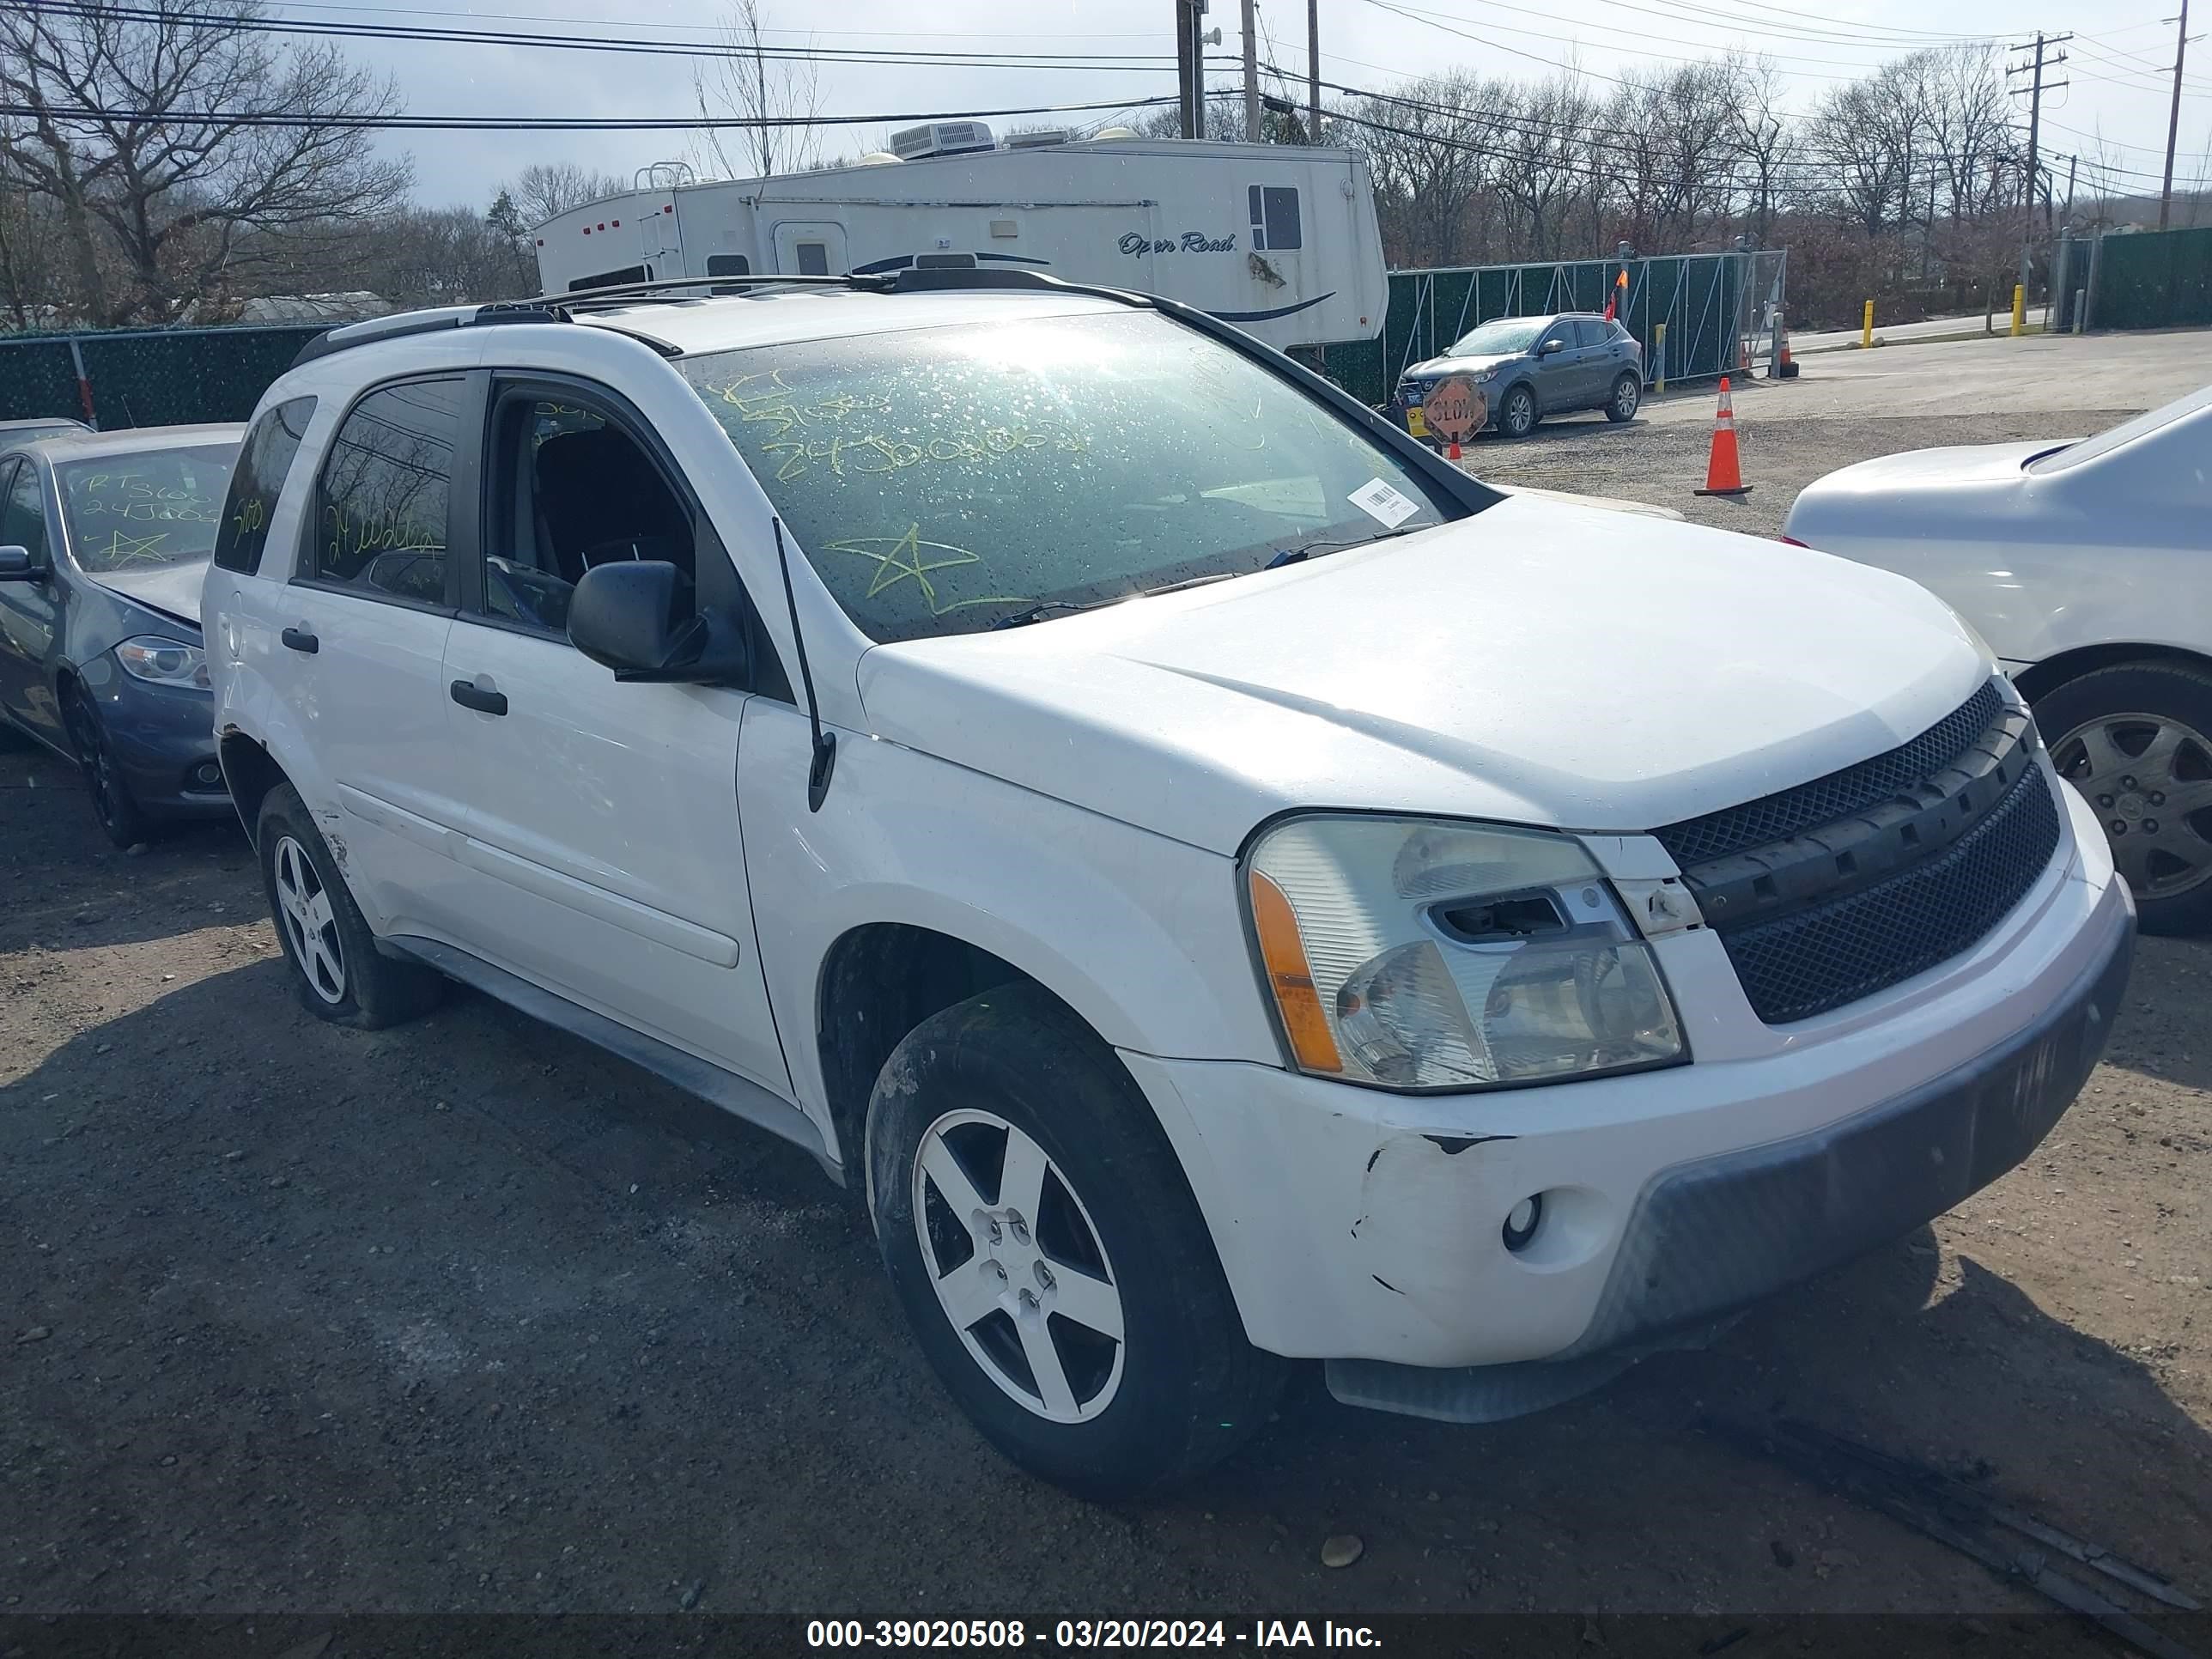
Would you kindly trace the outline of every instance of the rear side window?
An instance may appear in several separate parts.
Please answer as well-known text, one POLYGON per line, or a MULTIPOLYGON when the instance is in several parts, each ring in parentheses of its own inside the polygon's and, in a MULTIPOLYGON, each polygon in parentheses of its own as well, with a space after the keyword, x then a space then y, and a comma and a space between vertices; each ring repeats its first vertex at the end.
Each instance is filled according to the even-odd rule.
POLYGON ((1601 319, 1577 319, 1573 325, 1576 337, 1573 343, 1582 347, 1597 347, 1606 343, 1608 325, 1601 319))
POLYGON ((214 548, 214 563, 224 568, 248 574, 257 570, 282 489, 317 403, 313 397, 290 399, 264 414, 248 433, 233 474, 214 548))
POLYGON ((370 392, 356 405, 334 435, 320 481, 315 524, 303 576, 375 598, 434 605, 445 604, 448 501, 465 382, 456 378, 404 383, 370 392))

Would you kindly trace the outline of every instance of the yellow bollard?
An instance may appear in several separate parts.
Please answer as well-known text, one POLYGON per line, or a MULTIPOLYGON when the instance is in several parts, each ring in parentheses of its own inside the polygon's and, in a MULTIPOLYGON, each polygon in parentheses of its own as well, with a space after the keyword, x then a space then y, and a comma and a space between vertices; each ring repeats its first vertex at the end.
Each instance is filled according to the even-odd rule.
POLYGON ((1875 303, 1873 300, 1869 299, 1864 302, 1861 349, 1870 349, 1873 343, 1875 303))
POLYGON ((1663 321, 1654 325, 1654 354, 1656 361, 1656 376, 1654 381, 1654 390, 1656 394, 1663 395, 1665 389, 1665 374, 1666 366, 1665 346, 1668 325, 1663 321))
POLYGON ((2009 333, 2016 337, 2025 332, 2026 290, 2024 284, 2015 284, 2013 293, 2011 316, 2009 333))

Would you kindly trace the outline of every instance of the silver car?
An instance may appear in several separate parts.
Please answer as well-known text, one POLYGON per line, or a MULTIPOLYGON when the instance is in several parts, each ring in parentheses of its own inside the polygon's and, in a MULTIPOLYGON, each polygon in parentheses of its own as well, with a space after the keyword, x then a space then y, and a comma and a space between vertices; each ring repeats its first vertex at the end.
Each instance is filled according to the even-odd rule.
POLYGON ((1411 367, 1401 378, 1397 402, 1408 410, 1419 406, 1432 386, 1452 376, 1470 379, 1488 405, 1489 425, 1510 439, 1525 436, 1546 416, 1583 410, 1602 410, 1609 421, 1625 423, 1638 413, 1644 383, 1641 346, 1624 325, 1594 313, 1566 313, 1544 316, 1502 318, 1481 324, 1437 356, 1411 367))

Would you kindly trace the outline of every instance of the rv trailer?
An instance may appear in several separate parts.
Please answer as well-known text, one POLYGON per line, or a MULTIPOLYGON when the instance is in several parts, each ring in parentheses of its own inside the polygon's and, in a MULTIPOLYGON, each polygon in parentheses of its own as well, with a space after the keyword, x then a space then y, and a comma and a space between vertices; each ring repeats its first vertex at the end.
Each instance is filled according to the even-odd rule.
POLYGON ((690 182, 687 169, 664 165, 641 171, 633 191, 562 213, 533 232, 544 290, 555 293, 670 277, 888 272, 913 266, 1006 266, 1172 297, 1237 325, 1279 348, 1372 337, 1382 324, 1388 287, 1369 171, 1364 158, 1339 149, 1144 139, 1115 129, 1088 141, 1055 133, 1019 135, 999 144, 983 122, 939 122, 895 134, 892 149, 846 167, 748 180, 690 182))

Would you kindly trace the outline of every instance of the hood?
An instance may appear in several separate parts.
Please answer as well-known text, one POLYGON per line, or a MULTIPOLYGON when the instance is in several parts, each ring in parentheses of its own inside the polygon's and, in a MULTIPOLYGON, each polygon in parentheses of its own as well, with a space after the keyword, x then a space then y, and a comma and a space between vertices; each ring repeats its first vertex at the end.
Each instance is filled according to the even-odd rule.
POLYGON ((1527 354, 1509 353, 1463 357, 1438 356, 1416 364, 1404 372, 1401 379, 1439 379, 1455 374, 1468 374, 1496 368, 1504 364, 1522 360, 1527 354))
POLYGON ((2066 446, 2071 440, 2056 438, 1982 446, 1948 447, 1908 451, 1861 462, 1824 476, 1802 493, 1808 495, 1885 493, 1903 489, 1949 489, 2015 483, 2026 477, 2025 464, 2036 457, 2066 446))
POLYGON ((1302 806, 1395 810, 1637 833, 1810 780, 1907 741, 1964 702, 1991 667, 1945 605, 1902 577, 1826 556, 1698 526, 1510 495, 1473 518, 1279 569, 1023 628, 876 647, 860 659, 859 691, 876 735, 1200 847, 1230 854, 1270 814, 1302 806))
POLYGON ((200 623, 202 585, 210 561, 202 559, 163 565, 100 573, 87 572, 91 580, 140 605, 198 627, 200 623))

